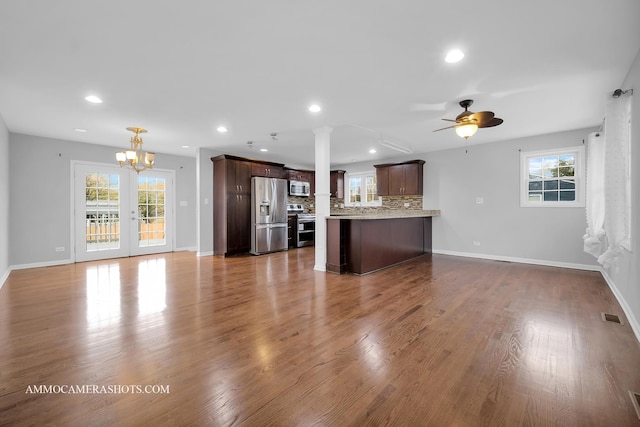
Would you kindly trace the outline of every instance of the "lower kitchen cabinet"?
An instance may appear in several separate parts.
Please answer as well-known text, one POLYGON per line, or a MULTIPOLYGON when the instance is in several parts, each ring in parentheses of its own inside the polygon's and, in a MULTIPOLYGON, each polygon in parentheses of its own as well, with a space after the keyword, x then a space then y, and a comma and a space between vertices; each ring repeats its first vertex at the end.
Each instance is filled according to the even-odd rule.
POLYGON ((297 222, 296 215, 289 215, 288 217, 287 226, 288 230, 287 234, 288 242, 288 248, 295 248, 297 244, 296 238, 297 236, 297 222))

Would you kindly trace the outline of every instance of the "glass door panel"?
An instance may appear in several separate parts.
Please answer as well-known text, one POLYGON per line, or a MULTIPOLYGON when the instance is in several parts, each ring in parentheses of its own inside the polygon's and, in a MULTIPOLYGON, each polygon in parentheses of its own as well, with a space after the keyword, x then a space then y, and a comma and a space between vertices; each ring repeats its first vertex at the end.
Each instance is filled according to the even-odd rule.
POLYGON ((76 261, 83 261, 128 256, 128 249, 127 244, 123 244, 123 235, 125 243, 128 235, 127 221, 121 222, 122 213, 127 211, 121 202, 128 199, 128 185, 122 185, 128 180, 128 173, 117 167, 77 164, 74 169, 75 207, 75 216, 74 221, 76 261))
POLYGON ((173 251, 173 246, 171 228, 172 223, 173 189, 173 174, 169 172, 153 170, 141 172, 131 186, 131 191, 135 196, 136 214, 134 226, 135 234, 132 238, 132 244, 131 253, 135 255, 173 251))

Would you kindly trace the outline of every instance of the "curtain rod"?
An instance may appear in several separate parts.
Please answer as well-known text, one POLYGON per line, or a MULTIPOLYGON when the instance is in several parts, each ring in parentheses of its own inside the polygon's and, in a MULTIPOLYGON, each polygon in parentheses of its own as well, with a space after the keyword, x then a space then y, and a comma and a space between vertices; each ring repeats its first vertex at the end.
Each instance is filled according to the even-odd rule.
POLYGON ((612 97, 617 98, 624 94, 630 93, 628 94, 632 95, 633 93, 633 89, 624 90, 620 89, 617 89, 613 92, 612 97))

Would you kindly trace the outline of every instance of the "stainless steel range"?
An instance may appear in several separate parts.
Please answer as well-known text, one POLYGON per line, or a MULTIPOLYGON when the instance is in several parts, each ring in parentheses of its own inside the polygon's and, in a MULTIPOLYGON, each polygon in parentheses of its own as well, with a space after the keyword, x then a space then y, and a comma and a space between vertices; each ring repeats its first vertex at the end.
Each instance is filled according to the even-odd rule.
POLYGON ((295 229, 296 231, 295 246, 298 247, 314 245, 315 243, 315 221, 316 217, 315 214, 309 213, 305 213, 302 204, 287 204, 287 210, 288 214, 295 214, 296 218, 296 225, 295 229))

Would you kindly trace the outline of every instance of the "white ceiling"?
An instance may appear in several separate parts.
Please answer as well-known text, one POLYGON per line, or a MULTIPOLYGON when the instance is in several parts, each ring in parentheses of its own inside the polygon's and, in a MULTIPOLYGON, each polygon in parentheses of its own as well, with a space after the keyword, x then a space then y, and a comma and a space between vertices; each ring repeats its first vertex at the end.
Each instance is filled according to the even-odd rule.
POLYGON ((331 126, 331 165, 401 156, 398 152, 376 145, 381 138, 412 147, 416 153, 465 145, 453 130, 431 132, 448 124, 440 118, 454 118, 461 110, 457 102, 468 97, 475 101, 471 111, 490 110, 505 121, 500 127, 481 129, 469 141, 474 144, 600 125, 608 97, 622 82, 640 46, 640 0, 498 0, 445 2, 420 0, 282 1, 113 0, 100 2, 81 0, 1 0, 0 5, 0 112, 11 132, 127 148, 131 134, 124 129, 135 125, 150 129, 144 137, 144 150, 194 156, 198 146, 237 155, 313 167, 314 127, 331 126), (448 65, 443 59, 447 51, 457 46, 467 54, 462 62, 448 65), (105 102, 94 106, 83 99, 88 93, 100 96, 105 102), (313 101, 322 105, 323 111, 315 116, 306 110, 313 101), (247 141, 270 150, 267 154, 248 148, 247 141), (224 136, 214 130, 222 123, 230 129, 224 136), (367 153, 372 146, 379 150, 375 155, 367 153), (73 128, 86 128, 86 133, 75 132, 73 128), (269 135, 278 132, 277 142, 269 135))

